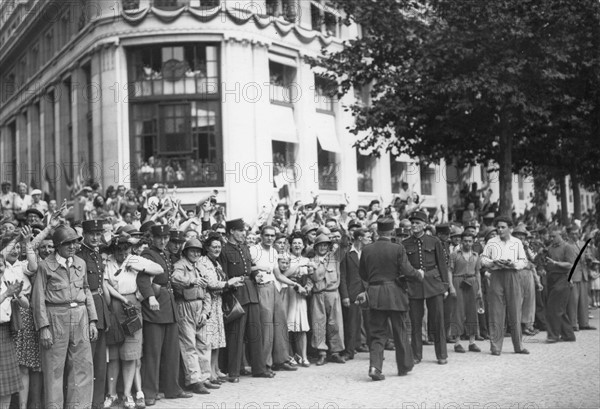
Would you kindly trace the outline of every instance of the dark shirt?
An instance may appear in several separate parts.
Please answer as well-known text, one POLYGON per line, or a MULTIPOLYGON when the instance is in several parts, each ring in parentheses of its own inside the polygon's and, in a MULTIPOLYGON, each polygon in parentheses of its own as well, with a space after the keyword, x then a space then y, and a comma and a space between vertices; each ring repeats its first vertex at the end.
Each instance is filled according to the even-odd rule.
POLYGON ((250 278, 252 265, 250 252, 248 246, 244 244, 235 244, 228 241, 223 245, 221 254, 219 258, 219 262, 228 278, 245 276, 245 285, 237 288, 235 294, 237 299, 241 305, 252 303, 258 303, 258 292, 256 288, 256 284, 250 278))
POLYGON ((164 324, 176 322, 178 318, 174 298, 170 284, 170 280, 173 270, 173 266, 166 252, 161 250, 153 245, 142 252, 141 256, 150 260, 160 265, 164 273, 156 275, 152 281, 151 276, 142 272, 138 273, 136 281, 139 290, 143 298, 142 307, 143 320, 158 324, 164 324), (154 295, 160 306, 158 311, 150 310, 148 298, 154 295))
MULTIPOLYGON (((555 261, 562 262, 568 262, 573 264, 578 254, 575 247, 568 243, 564 241, 557 245, 552 244, 547 248, 548 256, 555 261)), ((568 274, 571 268, 565 268, 547 263, 545 267, 548 274, 553 274, 557 273, 568 274)))
POLYGON ((100 330, 107 328, 109 324, 108 308, 102 295, 102 285, 104 278, 104 265, 99 252, 91 248, 85 244, 82 244, 80 250, 76 255, 82 259, 85 262, 87 270, 87 279, 90 291, 94 292, 93 296, 96 312, 98 316, 97 328, 100 330))
POLYGON ((448 271, 444 253, 441 241, 436 237, 425 234, 418 238, 412 235, 403 241, 402 244, 405 248, 409 262, 415 269, 421 269, 425 271, 425 276, 422 282, 409 281, 409 293, 411 298, 427 298, 442 294, 448 290, 448 271))

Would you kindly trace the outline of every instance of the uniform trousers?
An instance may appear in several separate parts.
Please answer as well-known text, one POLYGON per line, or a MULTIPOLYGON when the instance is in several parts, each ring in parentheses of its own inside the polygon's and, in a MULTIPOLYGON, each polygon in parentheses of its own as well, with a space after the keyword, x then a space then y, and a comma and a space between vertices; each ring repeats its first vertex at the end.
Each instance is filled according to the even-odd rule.
POLYGON ((92 404, 93 390, 93 364, 89 333, 89 322, 87 310, 85 306, 72 307, 47 305, 47 312, 54 344, 49 349, 41 348, 41 355, 45 397, 45 408, 62 409, 64 404, 68 408, 77 408, 88 407, 92 404), (66 400, 64 396, 63 382, 66 386, 66 400))
POLYGON ((267 366, 284 363, 288 360, 290 356, 288 347, 289 345, 287 319, 287 315, 284 308, 287 308, 287 303, 283 303, 281 296, 273 281, 265 284, 258 284, 257 286, 259 297, 260 316, 262 325, 262 332, 263 354, 267 366))
POLYGON ((571 289, 568 280, 568 274, 564 273, 556 273, 547 275, 548 295, 546 306, 547 334, 548 338, 556 340, 560 337, 566 340, 575 340, 575 335, 573 331, 573 326, 569 318, 567 310, 571 289))
POLYGON ((435 346, 436 359, 446 359, 447 355, 446 338, 444 322, 443 299, 443 295, 441 294, 435 296, 423 299, 410 299, 410 310, 409 312, 411 324, 411 345, 414 358, 420 360, 423 358, 423 349, 421 331, 425 308, 425 304, 427 304, 427 315, 429 331, 433 338, 435 346))
POLYGON ((519 277, 521 285, 522 295, 523 300, 522 303, 522 310, 521 323, 525 325, 527 328, 532 327, 535 319, 535 306, 536 296, 535 283, 532 270, 526 269, 519 271, 519 277))
POLYGON ((258 303, 249 303, 242 306, 246 313, 238 319, 231 322, 226 325, 227 361, 228 373, 229 377, 239 377, 244 349, 244 340, 246 339, 250 364, 253 375, 261 374, 266 372, 266 366, 264 357, 262 335, 262 327, 260 317, 260 308, 258 303))
MULTIPOLYGON (((450 328, 453 314, 454 314, 457 307, 457 301, 456 297, 451 297, 449 296, 444 299, 444 304, 443 308, 444 314, 444 321, 445 331, 446 337, 451 338, 457 336, 456 332, 451 332, 450 328)), ((462 332, 458 334, 459 338, 462 334, 462 332)))
POLYGON ((210 346, 207 342, 207 335, 203 328, 206 322, 200 325, 203 306, 203 300, 187 301, 182 300, 177 302, 177 307, 179 315, 178 325, 179 327, 179 342, 185 377, 185 384, 190 385, 209 380, 211 373, 211 350, 210 346))
POLYGON ((159 324, 147 321, 143 321, 143 333, 142 386, 144 394, 146 398, 155 398, 159 391, 163 391, 166 397, 175 397, 181 393, 181 389, 178 383, 180 355, 178 323, 173 323, 159 324))
POLYGON ((536 291, 536 303, 535 320, 534 324, 537 329, 544 331, 547 329, 546 310, 547 297, 548 293, 547 284, 547 275, 545 274, 540 277, 541 283, 543 287, 543 291, 536 291))
POLYGON ((103 406, 105 396, 106 374, 107 370, 106 353, 107 349, 105 333, 104 329, 98 329, 98 339, 90 344, 92 351, 94 372, 93 395, 92 404, 93 408, 102 408, 103 406))
POLYGON ((361 306, 353 303, 351 303, 349 307, 342 307, 344 327, 344 341, 346 353, 350 356, 354 356, 355 349, 360 346, 361 326, 361 317, 362 311, 361 306))
POLYGON ((573 287, 571 288, 568 306, 568 313, 570 321, 574 328, 587 327, 589 326, 589 317, 588 313, 589 297, 588 298, 589 285, 589 281, 580 281, 576 282, 573 282, 573 287))
POLYGON ((340 295, 337 289, 333 291, 324 291, 317 293, 313 293, 311 301, 311 320, 312 338, 311 345, 321 353, 329 350, 332 354, 341 352, 345 349, 344 340, 344 329, 340 295))
POLYGON ((477 316, 477 302, 478 284, 475 278, 468 278, 473 285, 469 287, 461 285, 464 278, 456 275, 453 279, 453 285, 456 291, 456 297, 446 297, 455 299, 455 307, 452 312, 450 326, 450 337, 455 337, 460 338, 463 333, 469 336, 476 336, 478 327, 477 316))
POLYGON ((480 278, 481 278, 482 294, 481 306, 483 307, 484 311, 482 314, 478 314, 479 332, 482 337, 489 337, 489 316, 488 293, 488 279, 485 275, 485 273, 481 273, 480 278))
POLYGON ((488 293, 490 342, 492 352, 501 352, 502 348, 505 330, 505 325, 508 315, 508 323, 515 352, 522 350, 521 312, 522 304, 522 294, 521 283, 519 277, 520 273, 516 270, 492 270, 490 280, 490 285, 488 293))
POLYGON ((376 310, 370 309, 370 329, 371 333, 370 356, 370 366, 382 371, 384 355, 384 348, 389 336, 388 325, 388 318, 391 323, 392 332, 394 341, 397 367, 399 372, 407 372, 413 369, 414 363, 413 356, 409 340, 409 317, 407 311, 376 310))

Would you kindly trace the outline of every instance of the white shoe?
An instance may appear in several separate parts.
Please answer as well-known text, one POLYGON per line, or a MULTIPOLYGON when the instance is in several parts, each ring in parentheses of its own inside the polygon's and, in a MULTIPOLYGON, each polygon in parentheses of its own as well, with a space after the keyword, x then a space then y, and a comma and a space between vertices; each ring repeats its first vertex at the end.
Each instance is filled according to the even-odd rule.
POLYGON ((136 405, 134 401, 132 396, 127 396, 125 399, 124 404, 124 408, 127 409, 135 409, 136 407, 136 405))
POLYGON ((117 405, 118 400, 118 396, 112 396, 108 395, 105 400, 103 406, 104 409, 108 409, 112 407, 117 405))

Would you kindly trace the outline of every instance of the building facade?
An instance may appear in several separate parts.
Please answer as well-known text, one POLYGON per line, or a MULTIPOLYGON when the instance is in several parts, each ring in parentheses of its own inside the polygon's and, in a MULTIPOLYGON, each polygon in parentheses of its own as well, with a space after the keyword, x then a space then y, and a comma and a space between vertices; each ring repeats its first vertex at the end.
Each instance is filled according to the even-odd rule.
MULTIPOLYGON (((294 199, 309 200, 311 193, 319 195, 323 204, 344 204, 346 193, 352 205, 365 205, 377 197, 389 202, 404 182, 424 199, 424 206, 434 209, 453 205, 465 181, 488 185, 497 199, 498 185, 484 168, 459 170, 447 165, 423 167, 409 157, 385 154, 378 158, 353 146, 357 137, 348 131, 354 120, 344 106, 369 98, 358 91, 337 101, 334 86, 319 68, 312 68, 306 59, 319 57, 323 46, 333 51, 342 48, 342 41, 360 35, 360 27, 342 25, 339 13, 321 0, 79 0, 75 1, 11 0, 0 4, 0 137, 1 179, 36 186, 58 200, 69 197, 73 186, 93 177, 103 185, 151 186, 157 183, 175 186, 183 203, 190 204, 215 188, 230 217, 251 217, 285 184, 294 199)), ((516 177, 514 192, 517 212, 523 211, 534 185, 516 177)))

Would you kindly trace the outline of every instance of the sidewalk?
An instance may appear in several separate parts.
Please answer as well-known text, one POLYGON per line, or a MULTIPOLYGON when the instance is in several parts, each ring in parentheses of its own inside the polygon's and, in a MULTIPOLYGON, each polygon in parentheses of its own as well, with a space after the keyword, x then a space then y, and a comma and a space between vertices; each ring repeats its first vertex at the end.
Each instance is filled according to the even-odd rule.
MULTIPOLYGON (((505 338, 502 356, 491 356, 488 341, 478 342, 482 352, 459 354, 449 348, 448 364, 442 367, 436 364, 433 346, 425 346, 423 362, 405 377, 397 377, 393 351, 387 351, 383 369, 386 379, 381 382, 372 382, 368 376, 368 353, 358 354, 355 359, 344 364, 329 363, 321 367, 300 368, 295 372, 278 372, 274 379, 257 379, 243 376, 238 384, 226 384, 209 395, 196 395, 190 399, 158 401, 155 408, 203 408, 208 409, 235 408, 239 409, 268 408, 292 409, 297 408, 404 408, 408 409, 503 408, 600 408, 600 330, 576 332, 577 342, 571 343, 545 344, 546 332, 524 339, 530 355, 513 354, 510 338, 505 338)), ((590 324, 600 329, 599 320, 600 310, 593 310, 590 324)))

